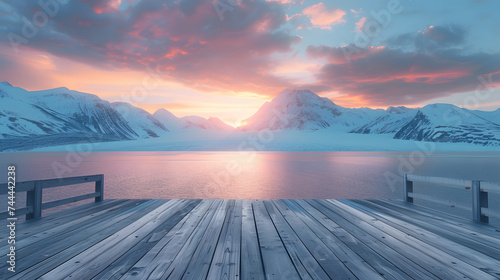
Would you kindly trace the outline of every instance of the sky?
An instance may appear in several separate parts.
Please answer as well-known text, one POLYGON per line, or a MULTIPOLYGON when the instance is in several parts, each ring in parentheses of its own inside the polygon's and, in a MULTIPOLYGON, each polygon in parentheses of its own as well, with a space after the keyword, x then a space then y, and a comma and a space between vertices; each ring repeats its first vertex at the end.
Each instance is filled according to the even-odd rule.
POLYGON ((124 101, 152 112, 164 107, 178 116, 195 115, 206 117, 215 116, 235 126, 256 112, 261 105, 286 89, 308 89, 345 107, 386 108, 390 106, 418 107, 437 102, 448 103, 472 109, 493 110, 500 107, 500 30, 500 1, 488 0, 421 1, 403 0, 342 0, 336 1, 270 0, 191 0, 171 1, 149 0, 52 0, 31 1, 2 0, 0 4, 0 79, 29 90, 38 90, 61 87, 95 94, 108 101, 124 101))

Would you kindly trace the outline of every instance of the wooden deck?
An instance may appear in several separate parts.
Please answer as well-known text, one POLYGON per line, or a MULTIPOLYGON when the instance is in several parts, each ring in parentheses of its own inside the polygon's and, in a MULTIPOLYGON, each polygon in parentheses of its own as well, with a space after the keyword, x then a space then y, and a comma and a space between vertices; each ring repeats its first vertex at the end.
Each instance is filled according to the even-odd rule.
MULTIPOLYGON (((16 273, 9 272, 5 261, 0 262, 0 279, 196 279, 370 279, 500 279, 500 229, 432 211, 425 208, 397 201, 365 200, 109 200, 83 205, 18 224, 17 232, 16 273)), ((5 226, 0 229, 2 254, 7 252, 7 230, 5 226)))

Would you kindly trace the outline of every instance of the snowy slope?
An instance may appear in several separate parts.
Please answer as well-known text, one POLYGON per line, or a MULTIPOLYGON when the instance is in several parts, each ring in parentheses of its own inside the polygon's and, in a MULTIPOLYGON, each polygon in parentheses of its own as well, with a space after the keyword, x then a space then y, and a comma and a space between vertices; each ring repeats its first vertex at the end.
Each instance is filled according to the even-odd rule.
POLYGON ((223 130, 230 131, 235 129, 231 126, 223 122, 219 119, 215 117, 211 117, 208 119, 202 118, 204 117, 194 116, 185 116, 187 117, 182 117, 181 120, 184 123, 183 128, 208 129, 206 130, 223 130))
POLYGON ((153 117, 154 117, 166 128, 170 131, 175 131, 181 129, 182 129, 182 124, 179 119, 179 118, 174 115, 174 114, 167 110, 162 108, 153 113, 153 117))
POLYGON ((417 109, 413 109, 404 107, 390 107, 386 110, 386 114, 375 119, 362 126, 351 131, 351 133, 372 134, 393 134, 399 131, 400 129, 411 121, 417 113, 417 109))
POLYGON ((118 140, 135 139, 136 135, 117 111, 113 109, 110 103, 101 99, 94 95, 69 90, 65 88, 59 88, 50 90, 30 92, 20 88, 13 87, 5 83, 0 83, 0 134, 3 138, 41 135, 70 134, 81 135, 94 135, 107 140, 111 139, 118 140))
POLYGON ((152 115, 146 111, 140 108, 138 108, 128 103, 122 102, 115 102, 111 104, 115 110, 124 118, 131 129, 136 133, 139 138, 154 138, 162 136, 168 134, 168 129, 159 121, 152 115))
POLYGON ((500 125, 500 109, 498 109, 494 111, 486 111, 472 110, 468 110, 470 113, 486 120, 500 125))
POLYGON ((492 122, 485 118, 472 113, 471 111, 447 104, 431 104, 420 109, 412 120, 398 131, 393 138, 398 139, 439 142, 462 143, 470 143, 488 146, 493 146, 500 145, 500 125, 492 122))
MULTIPOLYGON (((272 150, 295 149, 308 149, 300 145, 318 145, 312 150, 335 149, 361 150, 387 148, 371 142, 394 139, 391 143, 395 145, 406 140, 449 143, 468 143, 489 147, 500 147, 500 110, 489 112, 463 109, 447 104, 432 104, 419 109, 414 109, 403 107, 390 107, 386 110, 376 110, 368 108, 360 108, 352 109, 339 106, 327 98, 321 97, 308 90, 285 90, 270 102, 266 102, 254 115, 246 120, 246 125, 237 130, 214 117, 207 119, 196 116, 177 117, 165 109, 161 109, 152 114, 126 103, 110 103, 94 95, 61 88, 32 92, 13 86, 6 82, 0 82, 0 151, 11 150, 24 150, 42 147, 87 142, 116 141, 138 139, 132 143, 155 143, 162 147, 163 143, 170 143, 180 149, 219 149, 219 145, 224 145, 224 149, 231 147, 239 147, 244 138, 263 129, 272 129, 280 140, 266 148, 272 150), (142 142, 146 138, 158 138, 157 142, 142 142), (283 148, 280 143, 287 143, 283 148)), ((406 147, 411 144, 401 144, 406 147)), ((145 149, 137 146, 138 150, 145 149)))
POLYGON ((119 113, 113 108, 109 102, 101 99, 96 95, 74 91, 64 88, 50 89, 52 90, 36 91, 32 92, 33 95, 32 100, 41 107, 49 110, 54 114, 58 114, 68 119, 73 120, 94 132, 101 135, 113 135, 120 139, 131 139, 136 138, 135 133, 119 113))
POLYGON ((226 124, 219 119, 214 117, 207 119, 197 116, 188 116, 180 118, 177 117, 169 111, 162 108, 156 111, 153 116, 168 129, 172 131, 178 131, 186 129, 191 129, 218 130, 222 130, 229 131, 234 130, 234 128, 226 124))
POLYGON ((246 131, 267 129, 276 130, 290 129, 305 130, 318 130, 328 128, 343 131, 347 131, 357 127, 382 114, 382 111, 367 108, 353 109, 344 108, 337 105, 327 98, 321 97, 310 91, 306 90, 294 90, 286 89, 270 102, 266 102, 254 115, 243 121, 246 124, 238 129, 246 131))

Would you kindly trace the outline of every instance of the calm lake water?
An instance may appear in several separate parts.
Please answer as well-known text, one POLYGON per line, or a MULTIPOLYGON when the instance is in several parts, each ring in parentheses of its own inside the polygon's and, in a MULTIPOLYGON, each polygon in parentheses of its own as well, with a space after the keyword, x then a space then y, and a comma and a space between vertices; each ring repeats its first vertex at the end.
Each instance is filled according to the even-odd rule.
MULTIPOLYGON (((97 174, 105 174, 105 198, 230 198, 234 199, 317 198, 353 198, 357 199, 378 198, 400 199, 402 195, 402 174, 409 173, 423 175, 494 181, 500 181, 500 152, 440 153, 436 152, 422 157, 423 153, 395 152, 217 152, 93 152, 86 154, 78 154, 71 152, 19 152, 19 153, 0 153, 0 182, 5 182, 7 177, 7 165, 15 164, 17 171, 17 181, 97 174)), ((458 190, 437 186, 415 185, 416 191, 453 200, 465 205, 470 205, 470 196, 458 190)), ((44 201, 55 200, 92 191, 93 186, 88 184, 44 190, 44 201)), ((19 208, 24 202, 23 196, 18 196, 19 208)), ((0 205, 2 209, 6 199, 2 199, 0 205)), ((494 196, 490 199, 498 199, 494 196)))

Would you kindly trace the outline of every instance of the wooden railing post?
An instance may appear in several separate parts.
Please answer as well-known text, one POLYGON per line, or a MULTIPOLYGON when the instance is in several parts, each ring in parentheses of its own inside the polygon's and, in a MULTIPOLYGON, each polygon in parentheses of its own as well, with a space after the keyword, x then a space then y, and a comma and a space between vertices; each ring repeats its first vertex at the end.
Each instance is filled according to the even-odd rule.
POLYGON ((484 215, 482 215, 482 211, 481 208, 488 208, 488 193, 486 192, 481 191, 480 185, 480 181, 476 180, 475 180, 473 181, 472 182, 472 200, 473 220, 475 221, 487 223, 489 223, 489 217, 484 215))
POLYGON ((407 174, 404 174, 404 178, 403 193, 403 201, 413 203, 413 197, 409 197, 408 194, 408 193, 413 192, 413 182, 408 180, 407 178, 407 174))
POLYGON ((95 190, 96 194, 98 191, 100 194, 99 196, 95 197, 95 202, 99 202, 103 200, 104 198, 103 194, 104 190, 104 175, 99 176, 101 177, 100 180, 96 181, 95 184, 95 190))
POLYGON ((40 183, 40 181, 35 181, 34 185, 34 189, 30 191, 27 191, 26 202, 26 207, 31 207, 33 212, 26 214, 26 220, 34 219, 39 218, 41 217, 42 209, 42 187, 40 183))

